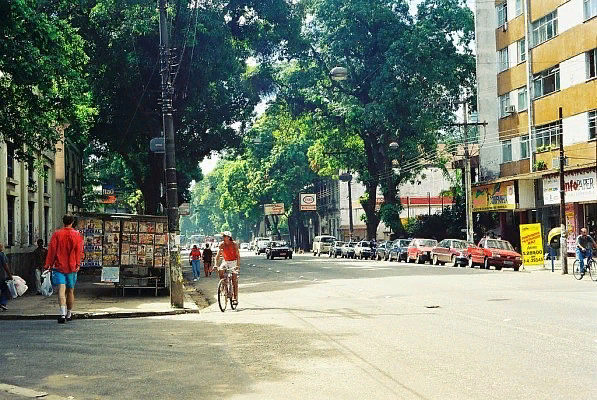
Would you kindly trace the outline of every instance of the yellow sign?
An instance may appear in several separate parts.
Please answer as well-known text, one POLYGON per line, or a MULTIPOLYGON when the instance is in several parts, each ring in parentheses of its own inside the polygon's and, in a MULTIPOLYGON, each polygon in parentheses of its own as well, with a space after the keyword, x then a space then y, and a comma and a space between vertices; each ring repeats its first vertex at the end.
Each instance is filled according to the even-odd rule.
POLYGON ((515 189, 512 181, 493 184, 481 185, 472 188, 472 207, 474 212, 501 210, 513 210, 516 208, 515 199, 515 189))
POLYGON ((544 265, 543 246, 543 242, 541 232, 541 223, 535 223, 533 224, 521 224, 520 227, 521 244, 523 260, 523 265, 544 265))

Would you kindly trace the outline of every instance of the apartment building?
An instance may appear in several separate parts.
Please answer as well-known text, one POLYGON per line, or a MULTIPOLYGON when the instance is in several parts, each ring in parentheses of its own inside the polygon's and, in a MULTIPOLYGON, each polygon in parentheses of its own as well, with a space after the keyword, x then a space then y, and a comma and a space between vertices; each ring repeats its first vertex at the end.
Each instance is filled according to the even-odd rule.
POLYGON ((479 160, 481 184, 473 186, 473 208, 475 212, 500 211, 500 227, 502 236, 518 243, 518 224, 541 221, 544 233, 559 224, 559 183, 556 178, 559 170, 560 132, 565 152, 566 212, 570 232, 576 235, 582 226, 587 226, 593 234, 597 233, 596 142, 597 96, 597 0, 496 0, 495 2, 477 1, 475 7, 478 96, 478 112, 481 121, 487 121, 487 131, 481 147, 479 160))

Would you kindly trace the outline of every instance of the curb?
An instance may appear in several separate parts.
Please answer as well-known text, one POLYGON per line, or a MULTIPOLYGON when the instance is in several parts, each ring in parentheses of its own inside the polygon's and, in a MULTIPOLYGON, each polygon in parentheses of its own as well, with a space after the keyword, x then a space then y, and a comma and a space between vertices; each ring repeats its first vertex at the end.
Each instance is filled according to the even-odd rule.
MULTIPOLYGON (((73 314, 73 320, 88 319, 107 319, 130 318, 137 318, 157 316, 163 316, 187 314, 200 313, 199 309, 186 309, 159 311, 124 312, 99 312, 79 313, 73 314)), ((50 320, 58 318, 58 314, 42 314, 22 315, 0 314, 0 320, 50 320)))

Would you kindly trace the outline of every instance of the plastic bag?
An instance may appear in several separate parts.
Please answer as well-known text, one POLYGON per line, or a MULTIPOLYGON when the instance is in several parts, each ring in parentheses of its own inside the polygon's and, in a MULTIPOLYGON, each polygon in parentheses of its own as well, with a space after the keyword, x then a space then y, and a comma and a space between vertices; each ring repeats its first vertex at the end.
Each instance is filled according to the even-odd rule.
POLYGON ((23 296, 26 291, 27 291, 28 287, 25 281, 25 280, 18 276, 14 275, 13 276, 13 280, 15 287, 18 296, 23 296))
POLYGON ((41 290, 42 295, 47 296, 51 296, 53 293, 53 288, 51 280, 51 274, 50 270, 47 270, 42 273, 41 278, 42 279, 41 290))
POLYGON ((8 287, 9 292, 11 295, 12 299, 14 299, 18 297, 18 294, 16 289, 15 284, 13 280, 7 280, 6 283, 8 287))

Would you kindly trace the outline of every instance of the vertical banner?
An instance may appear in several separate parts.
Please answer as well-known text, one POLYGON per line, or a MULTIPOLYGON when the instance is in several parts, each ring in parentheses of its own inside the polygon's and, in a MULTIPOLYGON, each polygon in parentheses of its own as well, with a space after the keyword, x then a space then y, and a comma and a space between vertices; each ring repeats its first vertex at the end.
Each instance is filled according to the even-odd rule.
POLYGON ((566 204, 565 210, 567 233, 567 251, 570 253, 576 253, 576 245, 577 229, 576 225, 575 216, 574 204, 566 204))
POLYGON ((520 227, 521 244, 523 260, 523 265, 544 265, 543 246, 543 242, 541 232, 541 223, 535 223, 533 224, 521 224, 520 227))

